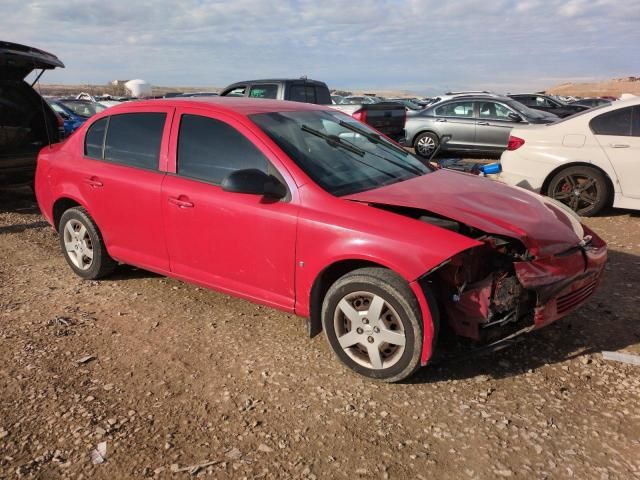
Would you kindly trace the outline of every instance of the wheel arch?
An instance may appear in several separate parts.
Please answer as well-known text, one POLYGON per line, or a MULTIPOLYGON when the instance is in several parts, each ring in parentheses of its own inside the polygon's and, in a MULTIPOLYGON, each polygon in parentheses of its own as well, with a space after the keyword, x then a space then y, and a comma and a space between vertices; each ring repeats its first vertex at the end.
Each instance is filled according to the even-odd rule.
POLYGON ((69 208, 78 207, 78 206, 86 209, 82 204, 75 199, 71 198, 67 196, 64 196, 57 199, 54 203, 52 207, 52 216, 53 226, 56 231, 58 231, 59 225, 60 220, 65 211, 69 209, 69 208))
MULTIPOLYGON (((341 277, 350 272, 361 268, 374 267, 395 271, 387 266, 382 264, 367 260, 353 258, 338 260, 324 268, 315 278, 310 292, 309 305, 308 331, 311 338, 322 332, 322 324, 321 313, 323 300, 327 292, 333 283, 341 277)), ((402 277, 397 271, 396 273, 402 277)))
POLYGON ((607 172, 600 167, 592 163, 581 161, 576 162, 566 163, 559 166, 552 170, 547 176, 543 182, 540 192, 541 193, 549 197, 548 192, 549 184, 555 175, 565 169, 573 167, 578 167, 582 166, 591 168, 600 172, 606 180, 609 188, 608 196, 606 206, 610 207, 612 205, 615 194, 615 185, 607 172))

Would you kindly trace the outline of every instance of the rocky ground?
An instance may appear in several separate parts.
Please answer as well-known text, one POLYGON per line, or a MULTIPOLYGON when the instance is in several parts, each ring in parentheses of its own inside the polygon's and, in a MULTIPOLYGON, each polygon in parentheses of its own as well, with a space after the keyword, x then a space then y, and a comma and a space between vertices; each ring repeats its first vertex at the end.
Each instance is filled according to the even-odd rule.
POLYGON ((640 352, 639 292, 640 278, 640 216, 619 210, 585 221, 608 241, 612 252, 603 285, 584 307, 564 320, 529 336, 517 346, 491 355, 424 368, 409 383, 390 385, 365 380, 346 371, 333 357, 323 337, 308 340, 300 318, 128 267, 120 267, 113 277, 99 282, 79 280, 68 268, 60 252, 56 233, 45 224, 28 190, 0 191, 0 478, 185 478, 191 476, 251 478, 546 479, 640 479, 640 367, 602 360, 601 350, 640 352))

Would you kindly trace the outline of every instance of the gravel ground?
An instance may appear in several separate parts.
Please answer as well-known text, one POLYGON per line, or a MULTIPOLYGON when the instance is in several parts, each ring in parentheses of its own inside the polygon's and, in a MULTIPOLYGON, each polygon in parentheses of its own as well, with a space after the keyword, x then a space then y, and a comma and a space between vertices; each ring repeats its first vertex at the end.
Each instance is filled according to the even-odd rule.
POLYGON ((602 360, 601 350, 621 350, 640 354, 640 324, 638 314, 640 275, 640 215, 619 210, 585 221, 610 243, 610 259, 603 285, 584 307, 564 320, 531 335, 516 346, 491 355, 424 368, 409 383, 390 385, 364 380, 343 369, 333 357, 323 337, 308 340, 302 321, 294 316, 135 269, 121 266, 113 277, 102 281, 83 281, 73 275, 60 253, 55 232, 44 222, 28 190, 0 191, 0 478, 119 478, 212 476, 218 478, 353 478, 460 479, 529 478, 623 479, 640 478, 640 368, 602 360))

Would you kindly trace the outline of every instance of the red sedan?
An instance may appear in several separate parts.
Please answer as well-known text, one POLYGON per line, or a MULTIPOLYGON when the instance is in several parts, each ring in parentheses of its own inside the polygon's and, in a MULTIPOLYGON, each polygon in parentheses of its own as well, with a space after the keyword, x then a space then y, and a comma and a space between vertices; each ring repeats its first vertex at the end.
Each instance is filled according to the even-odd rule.
POLYGON ((560 204, 532 193, 459 172, 432 169, 364 124, 329 108, 307 104, 268 100, 202 97, 126 103, 96 115, 64 143, 42 150, 38 160, 35 190, 42 213, 58 232, 63 253, 72 270, 82 278, 95 279, 109 275, 120 261, 307 317, 311 335, 323 330, 338 358, 356 373, 392 382, 405 378, 430 360, 439 332, 445 327, 480 344, 492 344, 557 320, 585 301, 596 288, 606 262, 606 244, 560 204))

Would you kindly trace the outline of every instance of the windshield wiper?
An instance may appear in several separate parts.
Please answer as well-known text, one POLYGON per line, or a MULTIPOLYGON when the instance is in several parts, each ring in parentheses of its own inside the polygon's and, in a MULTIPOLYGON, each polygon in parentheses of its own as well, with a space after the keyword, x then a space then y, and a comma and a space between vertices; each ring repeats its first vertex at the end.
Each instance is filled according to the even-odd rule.
MULTIPOLYGON (((400 153, 396 147, 390 145, 377 134, 370 133, 353 126, 347 122, 340 120, 339 125, 355 133, 360 134, 374 143, 385 147, 394 154, 400 153)), ((370 152, 368 152, 395 165, 414 174, 422 175, 425 173, 412 166, 403 164, 377 154, 370 152)))
POLYGON ((340 147, 353 153, 361 157, 365 156, 365 151, 350 144, 345 142, 336 135, 329 135, 307 126, 303 124, 301 127, 301 130, 323 139, 332 147, 340 147))

